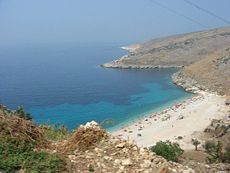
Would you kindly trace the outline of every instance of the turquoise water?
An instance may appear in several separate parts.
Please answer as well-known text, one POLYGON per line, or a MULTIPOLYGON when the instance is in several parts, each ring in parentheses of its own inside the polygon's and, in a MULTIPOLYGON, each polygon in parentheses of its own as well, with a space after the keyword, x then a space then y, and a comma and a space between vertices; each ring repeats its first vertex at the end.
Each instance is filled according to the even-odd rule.
POLYGON ((192 95, 183 91, 184 90, 174 85, 171 80, 171 75, 179 69, 144 70, 124 69, 105 69, 100 67, 101 64, 126 54, 127 52, 118 48, 122 45, 68 45, 63 46, 43 47, 18 48, 6 49, 1 48, 1 59, 0 70, 1 83, 0 86, 0 102, 14 109, 19 105, 24 105, 27 111, 31 113, 36 123, 63 124, 70 129, 74 129, 81 124, 93 120, 101 123, 108 119, 112 124, 104 124, 105 127, 111 130, 121 126, 151 112, 159 110, 174 103, 179 100, 184 99, 192 95))

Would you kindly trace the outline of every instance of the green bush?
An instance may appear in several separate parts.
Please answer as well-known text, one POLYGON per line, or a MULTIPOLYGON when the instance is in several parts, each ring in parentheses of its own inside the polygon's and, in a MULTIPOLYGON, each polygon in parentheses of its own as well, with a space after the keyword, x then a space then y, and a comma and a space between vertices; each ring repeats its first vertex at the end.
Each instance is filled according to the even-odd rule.
POLYGON ((28 120, 32 120, 32 118, 30 114, 26 112, 25 111, 23 107, 24 106, 19 106, 17 110, 16 111, 16 115, 17 115, 21 118, 28 120))
POLYGON ((209 155, 207 158, 208 163, 223 162, 229 162, 230 160, 230 150, 227 150, 225 153, 223 150, 223 146, 221 142, 220 141, 214 142, 216 141, 206 141, 204 145, 204 147, 206 151, 209 155))
POLYGON ((182 155, 184 151, 181 149, 178 143, 172 143, 169 141, 164 141, 166 142, 161 141, 159 142, 157 142, 156 145, 151 147, 150 150, 156 153, 156 154, 161 156, 168 160, 173 161, 178 161, 178 157, 182 155))
POLYGON ((215 141, 211 141, 209 140, 208 142, 207 140, 203 146, 205 150, 209 153, 215 152, 216 148, 216 142, 215 141))
POLYGON ((225 162, 230 163, 230 148, 228 147, 226 152, 224 156, 225 156, 225 162))
POLYGON ((12 138, 1 138, 0 141, 0 171, 2 170, 6 172, 14 172, 21 169, 25 171, 26 172, 33 172, 37 173, 44 172, 62 172, 65 168, 66 162, 65 164, 65 159, 61 158, 59 155, 55 154, 50 154, 45 152, 39 151, 35 151, 34 149, 34 145, 32 144, 23 144, 12 138))

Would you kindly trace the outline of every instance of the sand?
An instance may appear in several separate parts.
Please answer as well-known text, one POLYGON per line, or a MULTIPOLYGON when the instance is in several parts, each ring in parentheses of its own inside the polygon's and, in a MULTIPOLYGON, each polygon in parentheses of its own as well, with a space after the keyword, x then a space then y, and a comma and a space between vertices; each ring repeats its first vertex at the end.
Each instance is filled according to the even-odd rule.
POLYGON ((226 97, 216 95, 204 92, 200 92, 199 94, 189 99, 177 104, 170 108, 168 108, 163 111, 159 113, 154 113, 148 116, 122 128, 112 132, 112 134, 121 138, 126 139, 137 144, 138 146, 143 147, 149 147, 153 145, 157 142, 161 140, 163 141, 167 140, 174 141, 178 142, 183 149, 193 149, 194 147, 191 143, 192 138, 196 138, 199 139, 199 136, 204 130, 210 124, 212 119, 220 119, 227 115, 227 111, 229 110, 229 106, 226 106, 225 103, 226 97), (182 139, 178 139, 178 135, 182 137, 182 139))

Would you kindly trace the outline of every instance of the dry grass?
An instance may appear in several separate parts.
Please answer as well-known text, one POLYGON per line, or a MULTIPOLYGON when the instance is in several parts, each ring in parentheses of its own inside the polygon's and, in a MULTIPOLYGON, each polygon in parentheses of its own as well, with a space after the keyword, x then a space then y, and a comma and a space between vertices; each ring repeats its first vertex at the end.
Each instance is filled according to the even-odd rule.
POLYGON ((108 135, 106 131, 98 126, 96 127, 87 127, 89 128, 82 127, 78 128, 73 134, 68 141, 64 146, 62 150, 65 152, 70 152, 76 150, 84 151, 92 147, 98 142, 103 139, 108 137, 108 135))
POLYGON ((42 134, 40 129, 33 124, 32 121, 26 120, 23 119, 16 116, 10 116, 0 115, 0 138, 10 137, 15 139, 21 143, 33 143, 39 146, 42 146, 47 145, 47 141, 44 138, 42 134))

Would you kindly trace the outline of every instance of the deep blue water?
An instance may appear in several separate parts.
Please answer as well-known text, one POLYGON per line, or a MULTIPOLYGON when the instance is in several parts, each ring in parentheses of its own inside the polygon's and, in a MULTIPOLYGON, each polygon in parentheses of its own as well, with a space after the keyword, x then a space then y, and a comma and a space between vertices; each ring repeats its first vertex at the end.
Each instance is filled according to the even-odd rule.
POLYGON ((107 128, 118 127, 122 122, 126 122, 143 115, 160 107, 168 105, 180 99, 190 96, 189 94, 172 84, 170 76, 178 69, 151 70, 111 69, 100 68, 100 64, 111 60, 128 53, 118 47, 122 45, 80 45, 57 46, 38 46, 22 47, 0 48, 0 102, 13 109, 20 105, 24 105, 27 111, 31 113, 35 122, 39 123, 64 124, 71 130, 80 124, 93 120, 99 122, 108 119, 113 121, 113 125, 107 126, 107 128))

